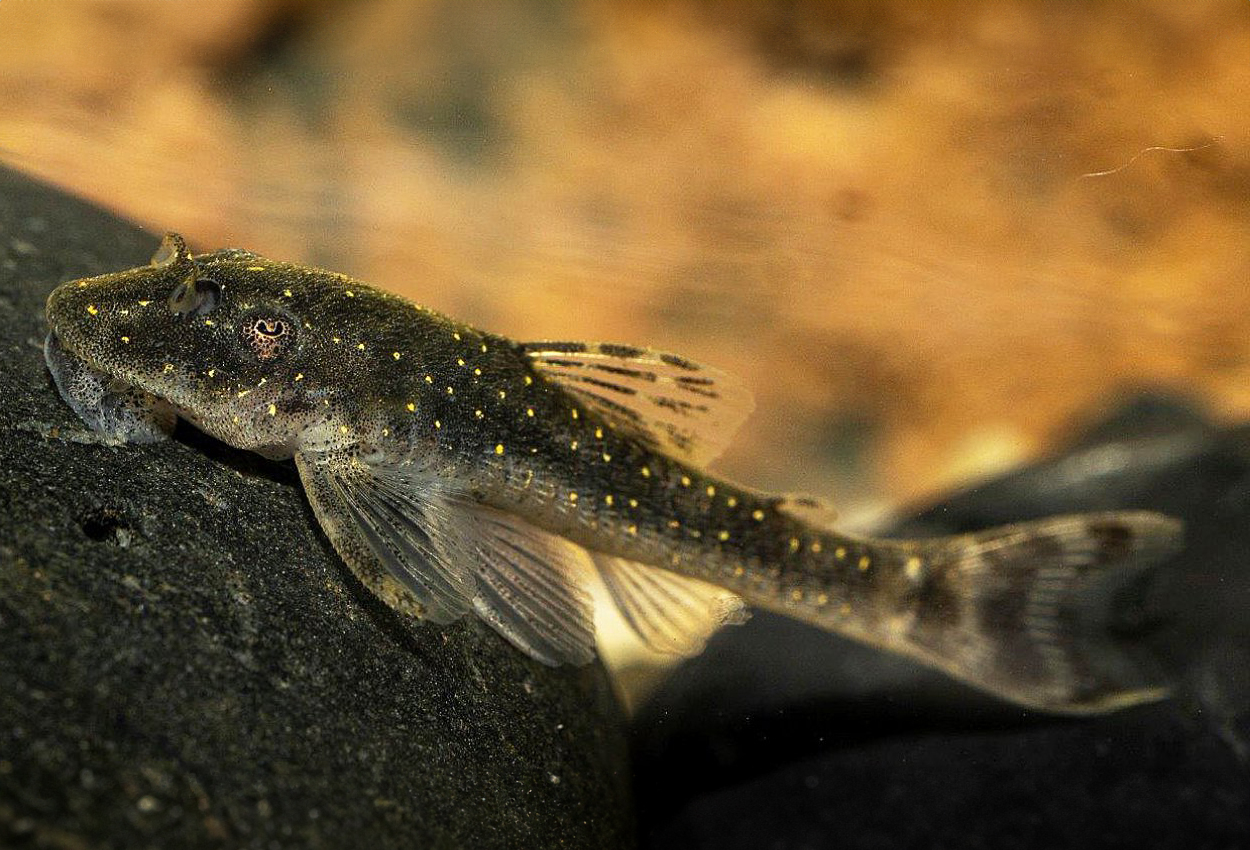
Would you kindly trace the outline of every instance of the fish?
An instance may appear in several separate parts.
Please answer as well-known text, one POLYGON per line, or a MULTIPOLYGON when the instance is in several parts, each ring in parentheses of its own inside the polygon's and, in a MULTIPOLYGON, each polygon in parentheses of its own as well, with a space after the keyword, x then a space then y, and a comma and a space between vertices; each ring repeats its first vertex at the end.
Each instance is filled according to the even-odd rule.
POLYGON ((87 425, 111 446, 167 440, 180 418, 231 446, 294 464, 318 523, 358 581, 398 613, 437 627, 474 613, 526 655, 548 665, 589 663, 597 655, 590 584, 597 581, 644 644, 663 652, 686 656, 702 649, 710 624, 742 623, 751 607, 773 611, 929 665, 1004 700, 1059 714, 1104 712, 1167 696, 1171 682, 1141 644, 1113 623, 1113 607, 1182 545, 1181 523, 1143 510, 1061 516, 943 537, 882 540, 838 531, 835 510, 820 498, 757 491, 707 471, 754 407, 749 390, 729 375, 676 354, 627 344, 514 340, 470 326, 342 274, 270 259, 237 247, 193 255, 180 235, 170 233, 146 266, 63 283, 47 298, 45 359, 60 395, 87 425))

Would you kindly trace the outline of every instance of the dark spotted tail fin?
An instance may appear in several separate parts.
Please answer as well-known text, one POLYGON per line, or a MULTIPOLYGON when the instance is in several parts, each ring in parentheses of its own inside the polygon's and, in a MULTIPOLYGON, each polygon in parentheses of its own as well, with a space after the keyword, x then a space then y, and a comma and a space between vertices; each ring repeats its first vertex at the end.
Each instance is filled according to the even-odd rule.
POLYGON ((1117 620, 1116 612, 1132 605, 1154 567, 1181 546, 1181 523, 1161 515, 1144 512, 1118 512, 1055 517, 927 542, 930 568, 914 585, 911 650, 964 680, 1018 702, 1045 710, 1072 713, 1106 711, 1167 696, 1169 681, 1142 638, 1117 620))

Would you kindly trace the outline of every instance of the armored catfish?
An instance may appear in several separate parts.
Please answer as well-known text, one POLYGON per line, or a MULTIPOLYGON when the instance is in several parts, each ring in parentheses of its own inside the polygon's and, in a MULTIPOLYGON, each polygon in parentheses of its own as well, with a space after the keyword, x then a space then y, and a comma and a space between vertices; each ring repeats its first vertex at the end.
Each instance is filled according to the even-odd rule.
POLYGON ((1161 697, 1168 686, 1141 647, 1107 626, 1112 599, 1179 545, 1179 523, 1148 512, 1116 512, 1061 517, 950 537, 899 541, 848 536, 832 528, 832 512, 816 500, 760 493, 704 471, 751 409, 750 394, 726 375, 676 355, 628 345, 552 342, 520 343, 455 321, 337 273, 273 261, 237 248, 193 256, 180 237, 170 234, 147 267, 62 284, 48 298, 46 360, 62 396, 90 426, 114 444, 163 440, 180 417, 229 444, 277 459, 293 458, 315 513, 333 546, 363 583, 398 612, 442 624, 473 611, 525 653, 549 664, 588 662, 595 651, 591 603, 582 585, 596 570, 625 619, 648 645, 670 652, 697 652, 706 620, 741 621, 745 604, 767 608, 925 662, 1006 699, 1058 712, 1099 711, 1161 697))

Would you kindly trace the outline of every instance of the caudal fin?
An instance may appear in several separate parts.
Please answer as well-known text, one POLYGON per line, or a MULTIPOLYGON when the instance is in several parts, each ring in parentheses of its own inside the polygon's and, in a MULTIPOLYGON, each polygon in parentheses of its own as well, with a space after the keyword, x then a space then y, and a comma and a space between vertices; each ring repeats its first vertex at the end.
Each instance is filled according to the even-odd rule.
POLYGON ((1161 515, 1144 512, 1117 512, 1056 517, 931 541, 927 544, 930 567, 913 585, 908 608, 912 614, 909 651, 961 678, 1014 701, 1049 711, 1080 713, 1106 711, 1167 696, 1170 683, 1141 638, 1116 621, 1116 610, 1132 603, 1150 569, 1180 547, 1181 523, 1161 515))

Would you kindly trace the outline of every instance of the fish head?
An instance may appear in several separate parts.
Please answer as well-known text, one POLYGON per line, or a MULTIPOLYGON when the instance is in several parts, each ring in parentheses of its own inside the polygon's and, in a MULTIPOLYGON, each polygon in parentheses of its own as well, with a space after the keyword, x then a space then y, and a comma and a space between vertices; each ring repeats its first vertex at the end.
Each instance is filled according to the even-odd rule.
POLYGON ((302 380, 314 371, 315 354, 304 334, 311 326, 301 317, 321 280, 308 285, 305 278, 330 274, 274 261, 234 248, 193 257, 180 235, 168 234, 147 266, 65 283, 50 293, 45 312, 50 329, 49 343, 116 383, 152 396, 173 407, 178 414, 231 444, 282 457, 312 416, 329 416, 327 389, 302 380))

